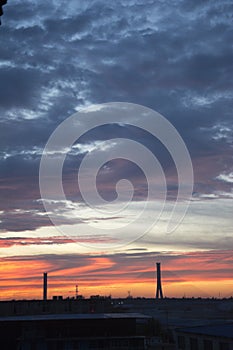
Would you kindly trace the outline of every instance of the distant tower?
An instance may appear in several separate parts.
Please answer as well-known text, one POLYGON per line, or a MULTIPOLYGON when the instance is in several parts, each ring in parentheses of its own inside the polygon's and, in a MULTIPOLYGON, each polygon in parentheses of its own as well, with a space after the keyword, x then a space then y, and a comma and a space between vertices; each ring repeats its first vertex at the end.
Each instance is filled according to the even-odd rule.
POLYGON ((159 298, 163 299, 162 285, 161 282, 161 274, 160 263, 156 263, 157 271, 157 284, 156 295, 156 299, 160 299, 159 298))
POLYGON ((47 299, 47 273, 44 273, 43 276, 43 300, 46 301, 47 299))

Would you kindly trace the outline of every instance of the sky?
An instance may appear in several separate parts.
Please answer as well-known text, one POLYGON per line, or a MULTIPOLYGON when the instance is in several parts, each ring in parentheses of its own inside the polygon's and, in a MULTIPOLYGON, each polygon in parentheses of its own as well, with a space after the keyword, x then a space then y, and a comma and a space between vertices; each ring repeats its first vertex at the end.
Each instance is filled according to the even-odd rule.
MULTIPOLYGON (((155 261, 161 261, 164 294, 169 297, 176 296, 229 297, 233 295, 232 265, 233 231, 233 134, 232 101, 233 95, 232 2, 228 0, 201 1, 197 0, 121 0, 114 2, 103 0, 57 1, 9 0, 5 6, 0 29, 0 211, 0 299, 42 298, 42 272, 48 272, 49 297, 55 295, 74 296, 77 283, 81 294, 87 297, 96 294, 127 297, 129 290, 133 296, 153 297, 155 293, 155 261), (47 141, 56 128, 76 112, 79 119, 83 110, 95 119, 98 104, 121 102, 141 105, 158 112, 170 122, 183 139, 191 158, 194 178, 192 198, 178 199, 176 209, 178 213, 187 213, 173 232, 167 233, 167 226, 177 196, 178 182, 174 161, 164 145, 145 131, 120 123, 99 127, 85 133, 66 153, 62 177, 66 200, 53 199, 52 215, 48 215, 43 205, 39 184, 40 161, 47 141), (136 163, 119 158, 108 161, 101 167, 97 175, 98 192, 107 202, 106 207, 114 210, 114 214, 106 216, 102 211, 93 213, 82 198, 77 181, 77 173, 85 156, 97 153, 106 160, 123 139, 129 139, 141 143, 157 157, 166 178, 167 188, 166 204, 160 215, 162 196, 150 199, 153 206, 144 208, 148 201, 148 179, 136 163), (111 204, 117 197, 116 186, 121 179, 127 179, 134 189, 131 205, 124 210, 118 208, 119 202, 111 204), (156 224, 145 233, 144 225, 157 217, 156 224), (121 228, 122 237, 111 236, 110 231, 117 227, 121 228), (140 222, 134 223, 134 218, 141 209, 144 214, 140 222), (51 220, 56 218, 56 227, 51 220)), ((147 119, 141 115, 139 120, 147 126, 147 119)), ((152 175, 152 184, 161 185, 152 175)), ((128 202, 123 196, 120 204, 128 202)), ((93 171, 93 162, 89 170, 93 171)))

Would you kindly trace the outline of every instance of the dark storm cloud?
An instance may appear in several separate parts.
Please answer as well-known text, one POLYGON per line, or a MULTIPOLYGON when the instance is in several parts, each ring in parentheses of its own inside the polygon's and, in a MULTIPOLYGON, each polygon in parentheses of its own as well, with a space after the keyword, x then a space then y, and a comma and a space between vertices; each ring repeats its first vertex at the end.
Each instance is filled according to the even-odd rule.
MULTIPOLYGON (((229 193, 229 184, 217 181, 216 177, 223 173, 230 173, 232 161, 232 79, 233 58, 232 43, 233 32, 231 20, 232 6, 228 0, 215 0, 210 2, 194 1, 119 1, 114 3, 103 1, 38 2, 26 0, 11 2, 5 6, 4 22, 0 30, 1 43, 0 64, 0 114, 1 120, 0 143, 1 147, 0 162, 1 176, 8 182, 8 178, 15 178, 15 186, 19 187, 17 177, 25 177, 24 185, 11 196, 12 205, 20 198, 30 197, 31 201, 39 198, 38 183, 38 170, 41 152, 50 134, 59 123, 80 108, 87 104, 114 101, 122 101, 138 103, 152 108, 165 115, 179 131, 187 144, 193 160, 197 192, 212 193, 217 190, 229 193), (28 188, 28 183, 33 183, 35 187, 28 188)), ((170 169, 171 187, 175 186, 175 176, 170 169)), ((71 158, 68 171, 73 171, 74 165, 71 158)), ((164 162, 169 174, 169 166, 164 155, 164 162)), ((130 177, 134 170, 127 167, 127 171, 130 177)), ((96 138, 103 139, 103 133, 96 134, 96 138)), ((122 170, 118 169, 116 179, 122 170)))

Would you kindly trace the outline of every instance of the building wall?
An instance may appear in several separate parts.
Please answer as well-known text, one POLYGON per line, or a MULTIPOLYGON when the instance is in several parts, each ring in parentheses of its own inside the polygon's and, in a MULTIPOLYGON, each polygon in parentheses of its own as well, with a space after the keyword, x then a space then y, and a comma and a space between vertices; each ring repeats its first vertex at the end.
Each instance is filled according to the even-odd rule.
POLYGON ((6 301, 0 302, 0 316, 28 315, 34 315, 46 313, 52 313, 50 314, 60 313, 58 314, 67 313, 105 313, 113 311, 112 310, 111 298, 93 298, 91 299, 65 299, 49 300, 45 301, 41 300, 34 300, 6 301))
MULTIPOLYGON (((114 350, 118 349, 133 350, 145 350, 145 335, 141 326, 138 330, 136 318, 119 318, 117 317, 97 319, 91 317, 87 319, 61 319, 57 318, 45 320, 29 320, 25 321, 21 319, 20 321, 1 321, 0 328, 0 337, 1 341, 0 348, 2 350, 55 350, 108 349, 114 350)), ((144 325, 144 331, 146 330, 146 322, 144 325)))
POLYGON ((201 335, 189 333, 175 332, 175 337, 174 335, 177 350, 233 350, 233 339, 226 338, 222 337, 218 337, 206 335, 201 335))

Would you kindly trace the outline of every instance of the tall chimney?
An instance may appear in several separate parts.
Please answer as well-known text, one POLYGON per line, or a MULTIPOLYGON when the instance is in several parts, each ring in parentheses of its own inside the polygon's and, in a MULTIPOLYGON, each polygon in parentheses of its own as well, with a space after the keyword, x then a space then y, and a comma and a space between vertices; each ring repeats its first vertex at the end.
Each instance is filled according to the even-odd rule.
POLYGON ((46 301, 47 299, 47 273, 44 273, 43 276, 43 300, 46 301))
POLYGON ((160 263, 158 263, 160 262, 156 263, 157 271, 157 284, 156 295, 156 299, 160 299, 159 298, 163 299, 162 285, 161 282, 161 274, 160 263))

